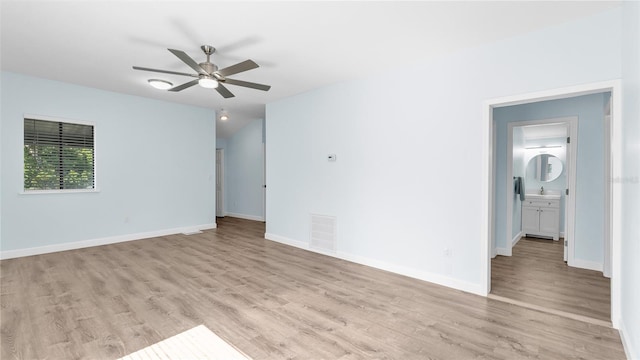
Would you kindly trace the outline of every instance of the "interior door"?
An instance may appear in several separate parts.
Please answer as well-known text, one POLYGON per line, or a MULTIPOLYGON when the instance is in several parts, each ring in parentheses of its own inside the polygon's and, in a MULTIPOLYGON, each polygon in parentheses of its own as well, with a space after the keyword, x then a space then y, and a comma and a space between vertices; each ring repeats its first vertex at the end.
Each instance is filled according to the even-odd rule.
POLYGON ((224 149, 216 149, 216 217, 224 217, 224 181, 224 149))

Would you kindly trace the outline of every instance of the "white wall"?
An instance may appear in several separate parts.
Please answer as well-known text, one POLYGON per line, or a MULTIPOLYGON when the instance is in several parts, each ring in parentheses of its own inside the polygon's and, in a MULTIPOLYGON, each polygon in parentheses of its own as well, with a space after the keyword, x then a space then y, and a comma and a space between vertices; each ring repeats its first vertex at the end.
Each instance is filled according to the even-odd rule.
POLYGON ((31 248, 60 249, 62 244, 75 244, 79 242, 121 240, 133 234, 150 234, 195 227, 210 227, 215 225, 215 144, 215 114, 213 110, 169 103, 89 88, 12 73, 3 72, 1 80, 2 174, 1 202, 2 214, 2 241, 0 245, 3 256, 31 248), (96 172, 98 193, 42 194, 21 194, 23 187, 23 116, 26 113, 95 123, 96 172))
POLYGON ((227 139, 225 138, 216 138, 216 149, 225 149, 226 147, 226 143, 227 139))
POLYGON ((620 78, 620 9, 615 9, 577 22, 554 27, 463 52, 412 69, 394 69, 392 76, 351 81, 315 90, 267 105, 267 237, 305 247, 309 242, 309 213, 336 215, 338 223, 337 255, 469 291, 481 293, 482 213, 487 211, 482 204, 483 145, 482 104, 484 100, 508 95, 620 78), (326 156, 331 153, 337 154, 337 162, 327 162, 326 156), (444 256, 446 248, 451 256, 444 256))
POLYGON ((217 147, 225 149, 225 209, 226 215, 255 220, 264 221, 264 196, 263 192, 264 178, 263 131, 263 119, 258 119, 249 123, 229 138, 219 140, 217 147))
POLYGON ((640 154, 640 24, 640 2, 624 2, 623 7, 623 44, 622 48, 623 62, 623 130, 623 174, 621 179, 614 179, 614 185, 622 187, 623 208, 622 213, 622 264, 621 268, 622 308, 622 319, 620 327, 628 357, 632 359, 640 359, 640 302, 640 154))

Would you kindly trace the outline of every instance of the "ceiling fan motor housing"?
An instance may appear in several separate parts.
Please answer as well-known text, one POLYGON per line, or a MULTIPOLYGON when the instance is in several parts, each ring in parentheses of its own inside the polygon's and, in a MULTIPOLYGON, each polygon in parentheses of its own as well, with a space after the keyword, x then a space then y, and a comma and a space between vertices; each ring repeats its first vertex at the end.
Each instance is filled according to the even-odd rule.
POLYGON ((218 66, 210 62, 204 62, 199 64, 199 66, 209 74, 211 74, 216 71, 218 70, 218 66))

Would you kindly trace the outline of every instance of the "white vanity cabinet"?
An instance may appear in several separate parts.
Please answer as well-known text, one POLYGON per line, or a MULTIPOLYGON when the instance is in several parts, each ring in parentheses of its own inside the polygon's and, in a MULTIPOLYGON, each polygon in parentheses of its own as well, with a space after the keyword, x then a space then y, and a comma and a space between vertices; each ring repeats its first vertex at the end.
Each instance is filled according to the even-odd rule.
POLYGON ((550 237, 554 240, 559 240, 560 206, 560 201, 559 197, 551 196, 548 198, 526 198, 522 203, 522 231, 524 235, 550 237))

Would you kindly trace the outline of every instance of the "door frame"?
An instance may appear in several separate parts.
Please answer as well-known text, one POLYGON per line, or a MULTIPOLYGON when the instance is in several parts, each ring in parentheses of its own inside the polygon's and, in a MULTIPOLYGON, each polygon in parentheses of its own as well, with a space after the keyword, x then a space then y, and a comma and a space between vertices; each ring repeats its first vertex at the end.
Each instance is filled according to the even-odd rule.
MULTIPOLYGON (((481 247, 481 280, 480 289, 485 297, 489 295, 491 284, 491 257, 492 247, 495 231, 493 224, 494 218, 494 194, 495 190, 493 170, 495 163, 495 154, 493 150, 495 138, 495 130, 493 118, 493 108, 550 100, 560 99, 605 92, 611 92, 610 146, 610 153, 606 154, 610 162, 610 179, 622 176, 622 115, 620 110, 622 106, 622 92, 621 79, 607 81, 597 82, 490 99, 483 101, 482 128, 483 159, 482 170, 482 184, 481 188, 482 206, 486 211, 482 212, 481 247)), ((609 236, 611 247, 611 321, 614 328, 618 329, 620 324, 621 294, 621 237, 622 199, 620 186, 614 186, 614 181, 608 181, 608 186, 611 196, 609 205, 610 213, 610 225, 609 236)))
MULTIPOLYGON (((571 142, 565 145, 566 153, 565 165, 566 167, 566 188, 569 189, 569 195, 565 195, 565 218, 564 239, 568 244, 568 248, 564 249, 568 255, 567 262, 569 266, 575 266, 574 255, 575 203, 576 174, 578 133, 578 120, 577 116, 571 116, 569 117, 553 118, 534 120, 507 122, 507 145, 506 190, 508 194, 506 201, 506 230, 507 235, 506 239, 507 243, 506 252, 499 255, 512 256, 512 249, 514 244, 511 233, 512 233, 513 221, 512 215, 513 211, 513 201, 511 201, 511 191, 514 187, 513 176, 513 128, 520 127, 535 125, 554 124, 564 123, 567 127, 567 136, 571 138, 571 142)), ((495 141, 492 148, 495 152, 495 141)), ((518 236, 524 235, 521 232, 518 236)))
POLYGON ((266 144, 264 141, 262 144, 262 167, 263 165, 262 172, 262 218, 266 223, 266 144))
MULTIPOLYGON (((611 151, 611 146, 610 141, 611 137, 610 133, 611 129, 611 98, 607 105, 604 118, 604 129, 603 133, 604 137, 605 154, 609 154, 611 151)), ((603 275, 608 278, 611 278, 611 237, 605 239, 604 248, 603 275)), ((605 185, 612 177, 611 172, 611 158, 607 156, 604 157, 605 179, 605 185)), ((604 228, 605 234, 611 234, 611 221, 612 217, 611 212, 611 208, 607 208, 606 211, 608 211, 605 221, 604 228)), ((611 204, 611 187, 607 187, 604 192, 605 204, 611 204)))

